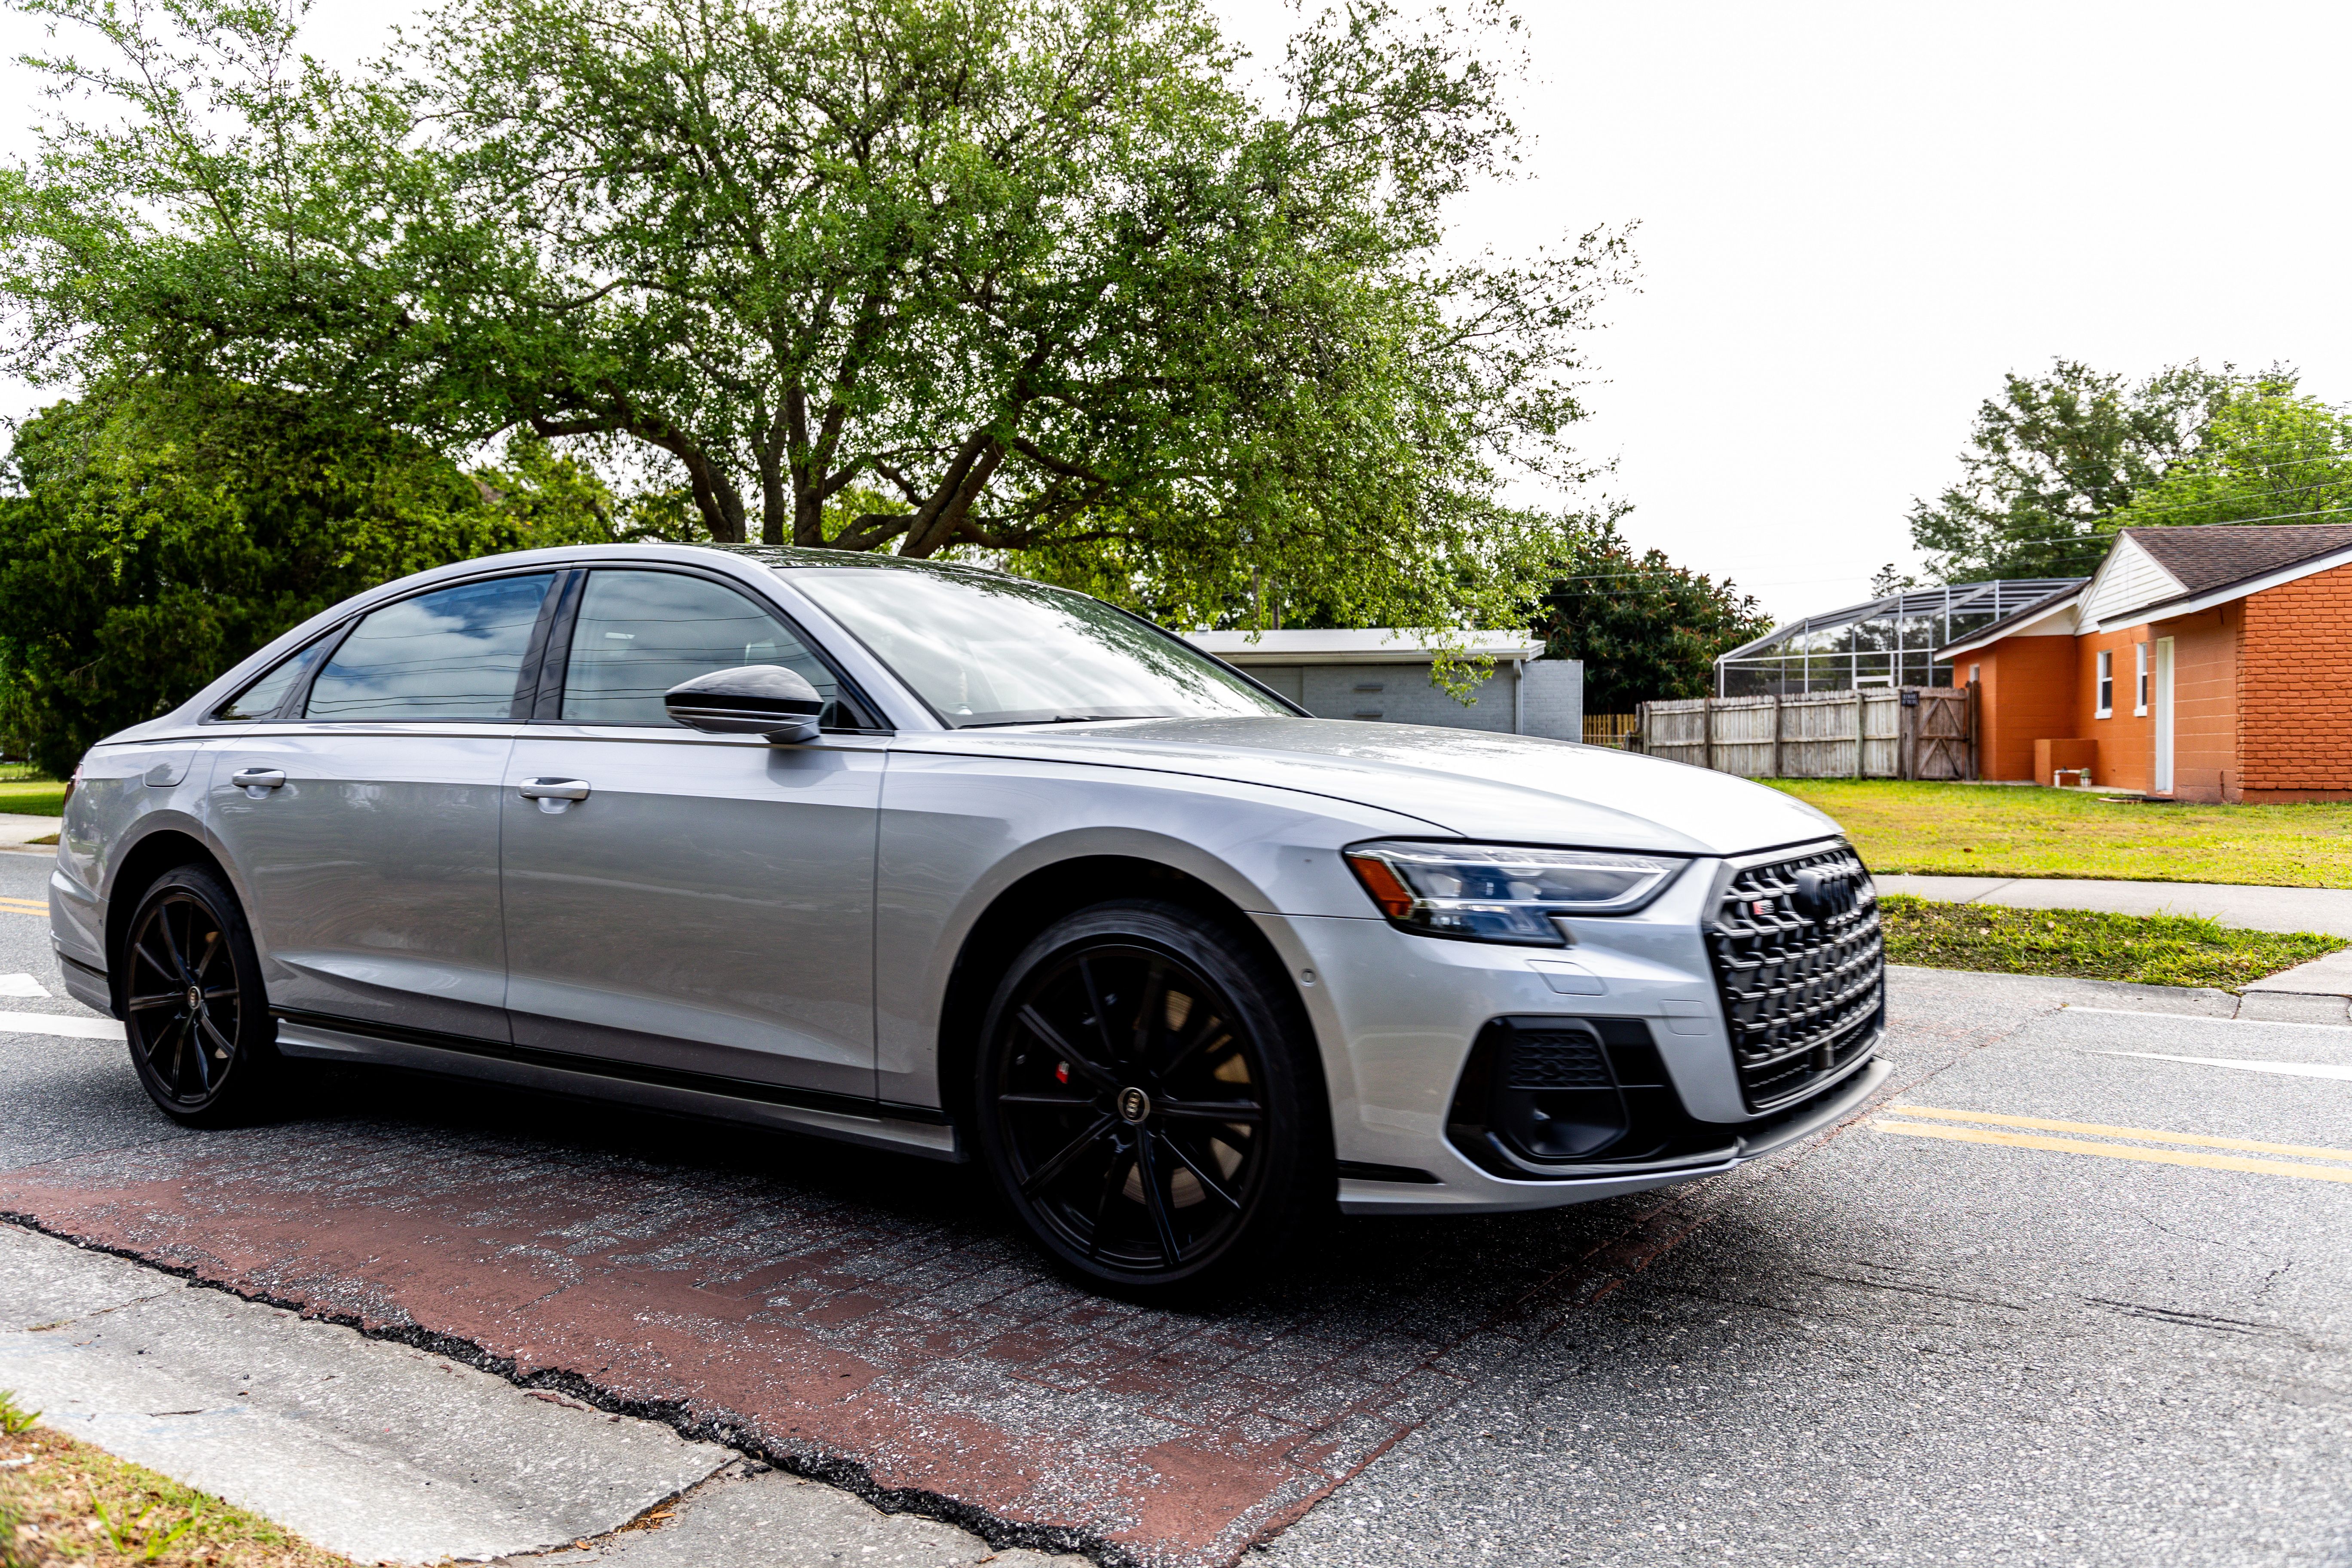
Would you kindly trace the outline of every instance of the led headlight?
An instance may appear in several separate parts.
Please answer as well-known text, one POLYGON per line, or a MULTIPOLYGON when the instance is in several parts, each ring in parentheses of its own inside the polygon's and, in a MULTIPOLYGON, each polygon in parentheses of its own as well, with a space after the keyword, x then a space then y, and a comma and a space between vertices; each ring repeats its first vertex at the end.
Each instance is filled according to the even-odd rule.
POLYGON ((1634 854, 1541 848, 1533 847, 1386 840, 1357 845, 1343 853, 1370 897, 1395 925, 1424 934, 1509 943, 1563 946, 1565 939, 1551 916, 1621 914, 1642 906, 1686 863, 1677 858, 1634 854))

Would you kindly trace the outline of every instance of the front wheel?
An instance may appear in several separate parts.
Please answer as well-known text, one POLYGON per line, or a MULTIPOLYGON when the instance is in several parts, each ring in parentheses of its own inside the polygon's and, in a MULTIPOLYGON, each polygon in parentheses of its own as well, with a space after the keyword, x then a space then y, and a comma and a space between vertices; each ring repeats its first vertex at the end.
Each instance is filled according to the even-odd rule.
POLYGON ((1137 901, 1105 904, 1063 919, 1029 945, 1002 982, 984 1024, 975 1100, 981 1151, 1007 1202, 1038 1244, 1068 1271, 1134 1295, 1188 1291, 1265 1268, 1289 1239, 1332 1211, 1333 1181, 1326 1101, 1297 1008, 1268 968, 1220 925, 1180 906, 1137 901))
POLYGON ((220 1126, 246 1118, 265 1105, 277 1061, 256 952, 239 904, 214 873, 200 865, 187 865, 168 872, 149 888, 131 920, 121 960, 125 1026, 132 1062, 144 1088, 160 1109, 185 1125, 220 1126))

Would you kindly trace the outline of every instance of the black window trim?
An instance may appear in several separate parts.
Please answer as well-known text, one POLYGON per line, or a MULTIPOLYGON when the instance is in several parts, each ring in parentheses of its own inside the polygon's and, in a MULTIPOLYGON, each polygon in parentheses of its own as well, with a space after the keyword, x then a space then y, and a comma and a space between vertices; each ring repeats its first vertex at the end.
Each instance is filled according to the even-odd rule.
MULTIPOLYGON (((535 724, 562 724, 583 729, 646 729, 646 725, 562 719, 562 709, 572 640, 589 575, 596 572, 658 572, 698 578, 739 594, 778 621, 835 678, 839 700, 846 699, 869 722, 856 727, 824 730, 826 735, 891 736, 897 731, 881 716, 882 711, 817 638, 811 637, 796 618, 768 596, 752 593, 743 582, 729 574, 682 563, 624 560, 580 565, 572 569, 572 581, 565 584, 545 637, 537 686, 527 721, 535 724)), ((698 731, 680 729, 680 737, 696 736, 698 731)))

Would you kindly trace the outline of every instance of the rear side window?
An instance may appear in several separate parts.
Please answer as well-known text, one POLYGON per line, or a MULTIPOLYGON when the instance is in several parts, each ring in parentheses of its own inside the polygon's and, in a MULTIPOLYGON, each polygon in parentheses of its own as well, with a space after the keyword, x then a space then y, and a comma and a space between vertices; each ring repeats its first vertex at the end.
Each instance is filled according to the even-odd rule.
POLYGON ((321 638, 288 657, 215 711, 214 718, 225 721, 252 721, 272 718, 295 687, 324 652, 332 638, 321 638))
POLYGON ((758 664, 783 665, 806 678, 829 704, 821 722, 829 729, 836 724, 839 695, 835 678, 779 619, 740 594, 698 577, 656 571, 604 570, 591 574, 572 635, 562 710, 563 722, 674 727, 662 700, 667 690, 686 680, 715 670, 758 664))
POLYGON ((367 720, 391 721, 509 719, 535 623, 554 577, 538 574, 467 584, 405 599, 370 613, 341 643, 314 682, 304 714, 310 720, 367 720))

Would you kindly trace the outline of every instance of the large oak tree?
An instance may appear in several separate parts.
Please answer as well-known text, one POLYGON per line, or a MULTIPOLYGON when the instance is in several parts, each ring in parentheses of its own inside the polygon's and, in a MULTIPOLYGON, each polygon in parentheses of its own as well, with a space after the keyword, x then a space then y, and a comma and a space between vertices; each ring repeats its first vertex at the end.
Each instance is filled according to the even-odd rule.
POLYGON ((13 367, 49 378, 206 376, 316 396, 452 448, 513 430, 643 453, 679 482, 712 539, 906 553, 987 552, 1192 623, 1272 624, 1288 601, 1360 623, 1499 624, 1559 531, 1491 501, 1500 474, 1575 475, 1562 433, 1579 416, 1577 333, 1626 261, 1621 238, 1591 233, 1517 265, 1450 252, 1442 211, 1468 183, 1507 171, 1515 143, 1486 47, 1509 19, 1484 6, 1458 31, 1411 34, 1376 4, 1326 16, 1297 36, 1264 100, 1243 89, 1231 49, 1197 0, 457 0, 372 70, 338 76, 297 53, 297 16, 268 3, 172 0, 152 11, 91 0, 18 0, 23 8, 91 28, 102 52, 51 63, 59 86, 110 102, 113 113, 53 122, 42 156, 0 179, 0 295, 14 310, 13 367))

